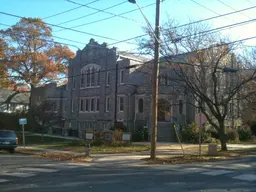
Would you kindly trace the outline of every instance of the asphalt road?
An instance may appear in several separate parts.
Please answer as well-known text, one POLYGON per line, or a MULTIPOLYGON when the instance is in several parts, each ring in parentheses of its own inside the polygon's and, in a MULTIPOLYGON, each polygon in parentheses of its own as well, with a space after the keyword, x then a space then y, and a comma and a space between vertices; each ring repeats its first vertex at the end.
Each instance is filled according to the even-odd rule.
POLYGON ((127 165, 118 166, 112 165, 112 166, 101 164, 75 164, 64 162, 60 162, 38 159, 26 156, 14 154, 0 154, 0 192, 7 192, 11 191, 18 192, 61 192, 85 192, 113 191, 130 192, 154 192, 158 191, 179 192, 185 191, 196 192, 218 192, 227 191, 231 192, 235 191, 252 192, 256 192, 256 157, 252 157, 245 159, 233 161, 224 161, 216 163, 212 163, 188 165, 177 165, 139 166, 125 166, 127 165))

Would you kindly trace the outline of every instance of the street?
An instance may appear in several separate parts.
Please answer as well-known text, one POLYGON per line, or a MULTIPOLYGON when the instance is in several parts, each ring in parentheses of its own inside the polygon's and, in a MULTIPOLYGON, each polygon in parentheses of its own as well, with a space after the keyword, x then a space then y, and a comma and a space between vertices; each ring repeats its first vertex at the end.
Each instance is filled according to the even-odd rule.
POLYGON ((256 191, 256 157, 250 157, 245 159, 189 165, 154 165, 150 166, 140 165, 120 165, 118 166, 101 163, 83 164, 78 164, 39 159, 27 156, 16 154, 0 154, 0 163, 1 167, 0 174, 0 184, 1 192, 13 191, 18 192, 24 191, 29 192, 35 191, 40 192, 67 192, 72 190, 77 192, 82 191, 120 191, 124 192, 133 191, 155 191, 202 191, 206 192, 221 191, 256 191))

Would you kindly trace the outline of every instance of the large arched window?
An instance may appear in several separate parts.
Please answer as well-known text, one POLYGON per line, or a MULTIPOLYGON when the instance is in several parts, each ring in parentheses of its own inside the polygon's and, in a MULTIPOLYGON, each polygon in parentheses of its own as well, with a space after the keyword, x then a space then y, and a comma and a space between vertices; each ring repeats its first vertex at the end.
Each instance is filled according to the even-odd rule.
POLYGON ((96 64, 89 64, 85 66, 81 69, 81 73, 84 74, 82 73, 86 74, 86 79, 85 77, 83 81, 81 77, 81 85, 82 83, 82 82, 86 80, 86 87, 92 87, 99 86, 100 84, 100 66, 96 64))
POLYGON ((138 101, 138 111, 139 113, 143 113, 144 107, 143 99, 141 97, 138 101))
POLYGON ((96 72, 95 68, 92 68, 91 75, 91 86, 95 86, 95 72, 96 72))
POLYGON ((87 87, 90 87, 91 81, 91 74, 90 69, 87 69, 87 84, 86 82, 87 87))

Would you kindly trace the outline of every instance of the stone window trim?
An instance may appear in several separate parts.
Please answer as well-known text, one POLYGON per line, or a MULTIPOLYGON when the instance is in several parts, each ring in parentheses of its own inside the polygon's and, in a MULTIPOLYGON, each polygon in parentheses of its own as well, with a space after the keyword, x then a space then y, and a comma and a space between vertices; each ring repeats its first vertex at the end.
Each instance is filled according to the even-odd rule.
POLYGON ((98 113, 99 111, 97 107, 97 105, 98 105, 100 104, 96 102, 99 102, 99 97, 82 97, 81 99, 80 97, 80 105, 83 104, 83 107, 79 106, 79 113, 98 113), (83 101, 82 103, 81 101, 82 99, 83 101), (81 108, 83 109, 81 112, 81 108), (93 105, 92 103, 93 101, 93 105))
POLYGON ((109 112, 110 108, 110 96, 106 96, 105 101, 105 112, 109 112))
POLYGON ((100 87, 100 79, 101 69, 99 65, 95 64, 88 64, 81 69, 80 73, 83 75, 86 75, 82 78, 87 82, 84 82, 84 86, 80 86, 80 89, 98 88, 100 87))
POLYGON ((71 112, 73 113, 75 109, 74 104, 75 106, 75 99, 71 99, 71 112))
POLYGON ((124 84, 124 70, 122 68, 120 71, 119 77, 120 79, 119 84, 122 85, 124 84))
POLYGON ((106 76, 106 86, 110 86, 110 71, 107 71, 106 76))
POLYGON ((120 96, 122 95, 118 96, 118 111, 120 112, 124 112, 124 96, 120 96))

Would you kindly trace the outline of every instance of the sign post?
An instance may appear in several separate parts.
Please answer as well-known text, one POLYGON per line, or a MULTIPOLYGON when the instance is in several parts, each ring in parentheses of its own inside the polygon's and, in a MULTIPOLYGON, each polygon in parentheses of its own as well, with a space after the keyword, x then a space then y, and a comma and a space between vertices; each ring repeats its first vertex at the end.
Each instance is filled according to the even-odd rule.
POLYGON ((25 118, 21 118, 20 120, 19 118, 19 123, 22 127, 23 141, 23 146, 25 149, 25 138, 24 127, 26 123, 27 125, 27 119, 25 118))

